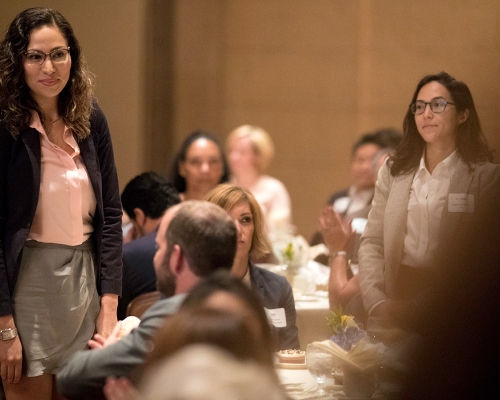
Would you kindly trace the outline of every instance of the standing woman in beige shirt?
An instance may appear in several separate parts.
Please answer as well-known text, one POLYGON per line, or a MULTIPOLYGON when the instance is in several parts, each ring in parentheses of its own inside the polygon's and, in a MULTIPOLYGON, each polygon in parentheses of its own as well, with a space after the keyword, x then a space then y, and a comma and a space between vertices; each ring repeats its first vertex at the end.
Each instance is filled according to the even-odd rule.
POLYGON ((364 307, 370 315, 378 315, 399 319, 411 316, 411 312, 426 289, 434 271, 434 266, 440 245, 472 218, 491 193, 491 189, 499 184, 500 167, 490 163, 491 155, 481 128, 478 115, 468 86, 444 72, 438 74, 425 76, 417 86, 404 120, 404 138, 389 160, 380 170, 368 222, 362 237, 359 253, 359 274, 364 307))
POLYGON ((116 323, 117 298, 121 290, 121 206, 110 135, 105 116, 93 98, 93 77, 87 69, 77 40, 69 23, 59 12, 45 8, 30 8, 16 16, 0 45, 0 374, 7 399, 51 399, 56 392, 53 383, 54 374, 74 352, 85 348, 95 331, 104 336, 109 335, 116 323))

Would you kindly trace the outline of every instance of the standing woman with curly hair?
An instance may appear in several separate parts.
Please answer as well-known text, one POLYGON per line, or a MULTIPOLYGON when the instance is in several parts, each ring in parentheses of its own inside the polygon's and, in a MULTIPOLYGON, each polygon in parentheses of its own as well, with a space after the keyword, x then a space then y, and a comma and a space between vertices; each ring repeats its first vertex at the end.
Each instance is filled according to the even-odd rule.
POLYGON ((121 208, 116 170, 108 125, 105 116, 93 97, 93 78, 87 68, 78 42, 68 21, 57 11, 45 8, 30 8, 16 16, 0 45, 0 373, 7 399, 50 399, 55 391, 52 375, 76 351, 85 348, 95 331, 104 336, 109 335, 116 323, 117 298, 121 290, 121 208))

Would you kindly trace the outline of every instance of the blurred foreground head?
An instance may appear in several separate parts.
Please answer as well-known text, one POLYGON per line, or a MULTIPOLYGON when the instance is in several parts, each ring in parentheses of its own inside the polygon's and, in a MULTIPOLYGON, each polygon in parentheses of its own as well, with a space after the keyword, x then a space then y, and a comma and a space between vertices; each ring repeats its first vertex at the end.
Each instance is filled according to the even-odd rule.
POLYGON ((144 400, 177 400, 181 399, 198 400, 232 400, 236 399, 247 400, 286 400, 278 382, 263 372, 261 366, 255 362, 239 360, 226 351, 209 345, 198 344, 184 348, 170 358, 163 361, 145 379, 140 388, 144 400))

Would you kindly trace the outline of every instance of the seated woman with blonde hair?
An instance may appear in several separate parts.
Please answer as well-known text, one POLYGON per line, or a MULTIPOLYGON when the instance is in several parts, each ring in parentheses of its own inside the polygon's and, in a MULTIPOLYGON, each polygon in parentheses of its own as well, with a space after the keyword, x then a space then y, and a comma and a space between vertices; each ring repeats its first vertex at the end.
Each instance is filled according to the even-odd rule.
POLYGON ((264 174, 274 155, 274 145, 270 136, 265 130, 259 127, 250 125, 242 125, 231 132, 226 141, 226 147, 231 173, 231 182, 247 189, 254 195, 263 212, 268 233, 281 228, 287 227, 291 222, 291 202, 289 194, 283 183, 277 179, 264 174))
POLYGON ((296 311, 292 289, 289 283, 284 277, 262 268, 258 267, 252 263, 252 260, 261 258, 270 252, 270 246, 264 231, 262 212, 254 196, 246 189, 230 184, 220 184, 206 195, 204 199, 221 207, 233 218, 238 230, 238 241, 235 259, 231 270, 231 274, 247 283, 252 289, 258 293, 264 307, 270 311, 284 312, 284 316, 286 320, 286 324, 283 328, 280 323, 274 322, 279 327, 273 327, 273 334, 276 341, 274 350, 296 349, 300 348, 296 323, 296 311))

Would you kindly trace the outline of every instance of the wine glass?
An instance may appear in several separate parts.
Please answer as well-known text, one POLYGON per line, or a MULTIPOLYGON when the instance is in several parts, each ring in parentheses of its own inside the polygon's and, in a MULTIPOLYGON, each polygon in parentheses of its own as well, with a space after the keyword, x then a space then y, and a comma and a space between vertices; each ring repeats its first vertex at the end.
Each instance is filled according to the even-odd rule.
POLYGON ((306 365, 310 373, 317 381, 317 391, 318 395, 325 395, 324 385, 327 377, 330 376, 336 365, 334 355, 312 344, 308 344, 306 348, 306 365))

